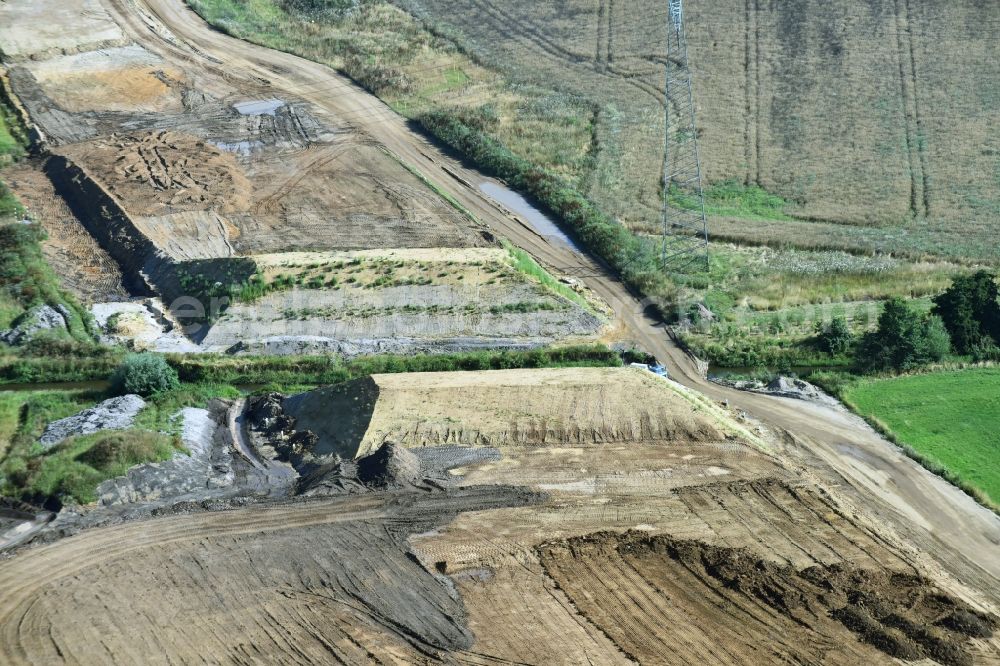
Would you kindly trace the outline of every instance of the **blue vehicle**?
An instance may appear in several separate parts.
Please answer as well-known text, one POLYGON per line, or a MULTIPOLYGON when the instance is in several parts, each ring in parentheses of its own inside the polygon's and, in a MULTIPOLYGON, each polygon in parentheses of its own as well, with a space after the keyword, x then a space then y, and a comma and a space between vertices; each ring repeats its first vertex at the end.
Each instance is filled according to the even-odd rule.
POLYGON ((633 367, 647 370, 665 378, 670 378, 667 369, 662 365, 658 363, 652 365, 641 363, 631 363, 629 367, 633 367))

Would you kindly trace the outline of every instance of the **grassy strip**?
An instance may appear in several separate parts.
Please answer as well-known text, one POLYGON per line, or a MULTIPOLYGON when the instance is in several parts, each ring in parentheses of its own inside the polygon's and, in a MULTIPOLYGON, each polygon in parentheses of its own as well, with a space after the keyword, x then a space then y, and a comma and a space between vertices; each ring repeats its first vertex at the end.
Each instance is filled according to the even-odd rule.
POLYGON ((551 291, 589 310, 592 309, 585 298, 567 285, 560 282, 538 264, 530 254, 504 240, 503 245, 510 253, 514 267, 521 273, 534 279, 551 291))
POLYGON ((417 178, 442 199, 474 223, 481 225, 481 223, 476 216, 449 193, 427 177, 424 173, 395 154, 383 147, 381 149, 384 153, 395 161, 417 178))
POLYGON ((0 349, 0 384, 20 384, 62 382, 82 382, 106 380, 123 359, 126 352, 121 348, 104 346, 89 342, 77 342, 38 338, 17 349, 0 349))
MULTIPOLYGON (((602 345, 582 345, 524 351, 485 351, 456 354, 432 354, 413 356, 378 355, 348 360, 333 356, 224 356, 212 354, 170 354, 166 359, 178 372, 183 382, 246 385, 316 385, 336 383, 375 373, 565 367, 616 367, 622 362, 616 353, 602 345)), ((0 384, 17 384, 104 381, 124 359, 124 350, 118 348, 48 343, 43 347, 36 342, 28 345, 24 352, 0 354, 0 384)))
POLYGON ((892 378, 860 380, 847 385, 840 391, 844 402, 892 441, 899 445, 905 453, 930 471, 943 477, 989 508, 1000 514, 1000 468, 995 464, 1000 442, 1000 368, 980 368, 959 371, 932 373, 892 378))
POLYGON ((0 99, 0 169, 20 159, 26 154, 29 143, 28 136, 15 111, 0 99))
MULTIPOLYGON (((787 202, 779 196, 770 193, 756 185, 746 185, 736 180, 727 180, 705 188, 704 193, 706 214, 710 216, 731 217, 762 220, 787 221, 796 219, 783 212, 787 202)), ((671 205, 687 210, 700 210, 697 198, 675 188, 670 195, 671 205)))
POLYGON ((41 243, 45 238, 44 230, 37 224, 10 223, 0 226, 0 328, 8 328, 18 316, 37 306, 45 304, 68 312, 68 336, 59 332, 55 335, 82 341, 93 340, 93 328, 90 315, 72 296, 62 290, 58 278, 43 256, 41 243))

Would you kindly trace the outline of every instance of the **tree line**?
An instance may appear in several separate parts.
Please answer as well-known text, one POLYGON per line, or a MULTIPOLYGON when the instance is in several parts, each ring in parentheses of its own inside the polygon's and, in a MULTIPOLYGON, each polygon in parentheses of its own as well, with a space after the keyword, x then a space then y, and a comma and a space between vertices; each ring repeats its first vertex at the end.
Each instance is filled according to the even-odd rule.
POLYGON ((875 330, 858 337, 852 334, 845 318, 836 317, 828 323, 817 325, 816 346, 829 354, 844 354, 853 350, 856 369, 863 372, 905 371, 942 360, 949 353, 971 356, 975 361, 1000 360, 1000 296, 996 276, 988 271, 980 271, 957 277, 946 291, 934 298, 931 311, 924 314, 903 298, 895 297, 885 302, 875 330))

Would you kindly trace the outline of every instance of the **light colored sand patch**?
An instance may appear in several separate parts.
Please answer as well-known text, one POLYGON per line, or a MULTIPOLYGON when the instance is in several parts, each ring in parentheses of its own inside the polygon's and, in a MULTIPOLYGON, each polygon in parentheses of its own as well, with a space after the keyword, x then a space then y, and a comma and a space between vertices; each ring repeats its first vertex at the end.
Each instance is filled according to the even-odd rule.
POLYGON ((593 495, 597 490, 597 483, 596 479, 584 479, 582 480, 569 482, 548 484, 541 484, 537 487, 543 491, 593 495))
MULTIPOLYGON (((135 349, 141 351, 145 350, 167 353, 188 353, 200 351, 200 347, 189 339, 176 327, 170 329, 154 316, 153 312, 145 302, 120 302, 116 303, 97 303, 92 306, 91 311, 99 328, 103 331, 102 338, 107 343, 129 344, 135 349)), ((152 299, 151 306, 161 312, 165 310, 157 299, 152 299)))
POLYGON ((186 77, 184 73, 136 44, 124 47, 105 49, 55 58, 26 65, 49 98, 64 110, 72 112, 99 111, 180 111, 183 107, 181 94, 186 77))
POLYGON ((104 9, 99 0, 16 0, 11 2, 0 2, 0 48, 7 59, 19 60, 34 56, 77 52, 100 45, 124 44, 127 40, 121 30, 104 9))

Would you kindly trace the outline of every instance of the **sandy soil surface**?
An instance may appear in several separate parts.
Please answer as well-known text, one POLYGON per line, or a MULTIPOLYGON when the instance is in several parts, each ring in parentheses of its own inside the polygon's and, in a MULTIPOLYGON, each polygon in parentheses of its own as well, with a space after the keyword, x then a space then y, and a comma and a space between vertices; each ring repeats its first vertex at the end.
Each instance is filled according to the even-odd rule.
POLYGON ((44 255, 51 265, 56 268, 63 285, 84 303, 123 299, 127 295, 119 265, 96 241, 57 194, 51 182, 42 171, 38 160, 28 160, 4 169, 4 179, 26 207, 41 223, 48 237, 42 244, 44 255))
POLYGON ((709 419, 695 418, 685 397, 672 389, 671 384, 642 371, 573 368, 545 371, 517 370, 379 375, 289 398, 285 409, 296 417, 299 425, 320 435, 320 444, 350 458, 366 455, 388 441, 411 447, 442 445, 512 446, 521 445, 571 446, 644 440, 701 441, 726 439, 723 431, 709 419), (343 414, 352 413, 350 427, 343 420, 343 414))
POLYGON ((451 419, 487 429, 499 455, 467 456, 468 435, 411 437, 404 443, 422 454, 435 450, 463 465, 450 472, 457 486, 276 503, 222 512, 198 512, 97 529, 25 551, 0 564, 0 584, 9 592, 0 599, 0 654, 10 663, 192 662, 209 652, 217 663, 622 663, 761 662, 892 663, 892 657, 933 657, 943 664, 996 663, 1000 657, 991 606, 906 543, 891 528, 769 451, 736 418, 641 370, 611 370, 423 374, 375 378, 383 387, 353 384, 353 395, 336 397, 324 390, 289 400, 299 428, 328 426, 363 434, 380 424, 398 433, 429 432, 451 419), (606 429, 580 437, 589 423, 606 429))
POLYGON ((94 111, 149 112, 181 111, 183 107, 182 91, 185 81, 184 71, 172 66, 133 43, 123 47, 84 52, 66 57, 32 62, 25 65, 55 104, 70 113, 94 111))
POLYGON ((100 0, 67 0, 55 3, 5 1, 0 4, 0 51, 7 60, 16 60, 56 53, 72 53, 98 46, 124 43, 126 39, 121 29, 103 9, 100 0), (25 31, 24 25, 31 25, 33 30, 25 31))

